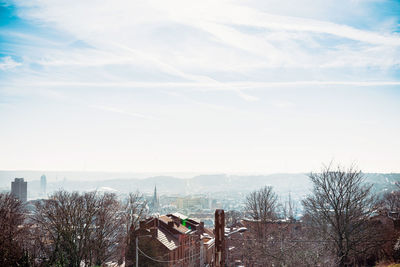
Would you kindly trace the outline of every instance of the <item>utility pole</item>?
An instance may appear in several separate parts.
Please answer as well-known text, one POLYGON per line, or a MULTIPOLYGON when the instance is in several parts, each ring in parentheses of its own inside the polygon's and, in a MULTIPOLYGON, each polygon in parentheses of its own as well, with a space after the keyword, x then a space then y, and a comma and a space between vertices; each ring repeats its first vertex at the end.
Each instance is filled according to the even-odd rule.
POLYGON ((151 235, 141 235, 137 234, 135 239, 136 243, 136 267, 139 267, 138 260, 139 262, 138 254, 139 246, 138 248, 138 243, 139 237, 154 237, 151 235))
POLYGON ((136 267, 140 266, 138 264, 138 235, 136 235, 136 267))
POLYGON ((215 266, 218 267, 225 267, 225 221, 224 210, 222 209, 216 209, 215 214, 215 266))

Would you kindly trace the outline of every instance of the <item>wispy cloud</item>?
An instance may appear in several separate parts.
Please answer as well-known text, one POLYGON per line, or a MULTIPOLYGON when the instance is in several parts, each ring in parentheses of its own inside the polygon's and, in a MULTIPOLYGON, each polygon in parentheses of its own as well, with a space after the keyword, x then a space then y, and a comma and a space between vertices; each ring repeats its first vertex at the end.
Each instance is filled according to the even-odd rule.
POLYGON ((130 112, 122 109, 120 108, 107 106, 93 105, 89 105, 90 108, 101 110, 114 113, 121 114, 129 116, 136 118, 153 120, 155 119, 154 117, 138 113, 134 112, 130 112))
POLYGON ((252 72, 267 68, 327 68, 348 67, 351 61, 355 67, 367 67, 374 66, 387 68, 398 66, 400 39, 399 35, 390 31, 378 32, 332 22, 280 14, 272 14, 257 10, 257 5, 248 5, 244 3, 229 1, 167 1, 149 1, 143 3, 116 1, 111 5, 106 1, 100 1, 93 5, 89 2, 75 5, 67 1, 58 2, 50 1, 15 1, 21 8, 20 16, 53 26, 89 44, 95 49, 80 51, 62 48, 51 56, 45 56, 38 62, 47 65, 60 65, 103 66, 109 64, 120 64, 131 65, 138 61, 143 64, 189 80, 210 79, 205 73, 215 71, 252 72), (393 60, 382 60, 381 52, 385 57, 393 60), (239 32, 238 27, 244 28, 239 32), (103 52, 104 58, 99 57, 103 52))
POLYGON ((21 83, 17 84, 26 87, 85 87, 126 88, 185 88, 189 89, 193 88, 201 90, 205 90, 209 89, 216 90, 230 90, 238 92, 238 94, 243 94, 242 90, 248 89, 265 88, 290 87, 293 88, 305 86, 351 86, 364 87, 387 86, 396 86, 400 85, 400 81, 304 81, 282 82, 227 82, 223 83, 217 82, 206 83, 198 82, 79 82, 57 81, 54 82, 50 81, 45 82, 21 83))
POLYGON ((397 121, 399 113, 398 100, 400 57, 399 15, 400 5, 397 1, 299 0, 168 0, 127 1, 9 0, 12 19, 0 29, 0 102, 7 103, 13 98, 13 109, 3 105, 0 124, 31 125, 31 142, 12 126, 0 132, 0 161, 5 167, 22 164, 20 151, 24 150, 25 166, 37 166, 31 159, 38 159, 37 151, 43 152, 39 160, 64 164, 95 159, 94 165, 101 169, 132 169, 133 160, 144 169, 162 170, 169 169, 214 169, 258 171, 290 161, 291 170, 310 170, 311 162, 325 158, 357 158, 366 165, 384 169, 397 164, 400 148, 396 142, 400 132, 397 121), (369 127, 361 118, 379 122, 379 127, 369 127), (358 134, 362 132, 368 142, 361 142, 358 134), (348 129, 345 136, 342 131, 348 129))
POLYGON ((0 70, 6 70, 13 69, 21 65, 21 63, 17 62, 10 57, 11 56, 5 56, 7 57, 0 58, 0 70))

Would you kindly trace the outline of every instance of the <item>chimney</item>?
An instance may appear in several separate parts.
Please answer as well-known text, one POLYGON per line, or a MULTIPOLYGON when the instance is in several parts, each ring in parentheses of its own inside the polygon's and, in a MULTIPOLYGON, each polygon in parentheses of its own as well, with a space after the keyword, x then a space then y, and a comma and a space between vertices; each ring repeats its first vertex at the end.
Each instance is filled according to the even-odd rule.
POLYGON ((158 234, 158 228, 154 227, 152 227, 151 229, 150 227, 150 232, 153 238, 157 238, 158 234))
POLYGON ((224 267, 225 265, 225 219, 224 210, 222 209, 216 209, 215 214, 215 224, 214 228, 215 232, 215 267, 224 267))
POLYGON ((143 220, 144 221, 140 221, 139 224, 139 228, 141 229, 145 229, 145 221, 143 220))

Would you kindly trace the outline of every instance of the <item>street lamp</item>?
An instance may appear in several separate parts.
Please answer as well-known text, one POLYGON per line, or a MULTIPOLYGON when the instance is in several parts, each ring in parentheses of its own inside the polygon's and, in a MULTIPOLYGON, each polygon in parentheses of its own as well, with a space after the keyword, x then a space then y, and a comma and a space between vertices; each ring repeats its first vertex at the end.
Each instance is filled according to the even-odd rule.
MULTIPOLYGON (((237 229, 228 233, 225 233, 226 241, 230 240, 231 235, 236 233, 240 233, 242 237, 242 233, 246 232, 248 229, 245 227, 241 227, 237 229)), ((226 242, 226 254, 227 262, 225 263, 230 264, 228 263, 230 259, 229 258, 230 251, 229 250, 229 244, 230 243, 226 242)))

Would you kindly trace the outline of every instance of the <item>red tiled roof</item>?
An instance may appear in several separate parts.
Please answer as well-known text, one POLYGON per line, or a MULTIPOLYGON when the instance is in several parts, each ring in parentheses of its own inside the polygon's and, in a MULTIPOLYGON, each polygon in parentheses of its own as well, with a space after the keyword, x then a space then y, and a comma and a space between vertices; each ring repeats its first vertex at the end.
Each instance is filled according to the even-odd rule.
POLYGON ((213 229, 209 228, 204 228, 204 232, 208 234, 210 237, 214 237, 213 229))
POLYGON ((170 250, 172 250, 176 249, 179 245, 179 241, 170 234, 169 233, 162 230, 163 229, 158 228, 157 233, 157 240, 159 241, 166 247, 170 250))
POLYGON ((167 224, 169 223, 167 222, 174 222, 173 228, 181 233, 186 233, 190 231, 187 227, 180 223, 178 224, 172 219, 169 217, 165 215, 159 217, 159 220, 167 224))

